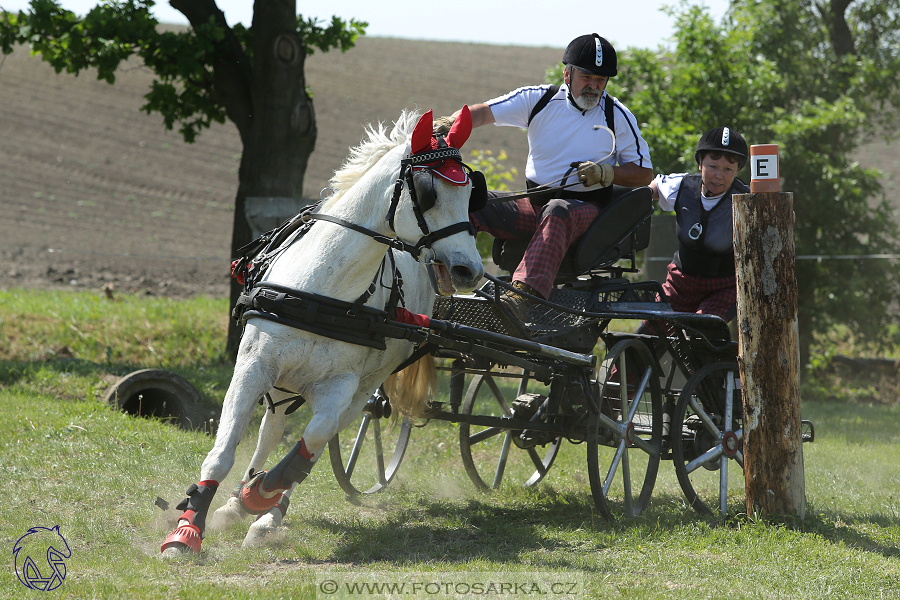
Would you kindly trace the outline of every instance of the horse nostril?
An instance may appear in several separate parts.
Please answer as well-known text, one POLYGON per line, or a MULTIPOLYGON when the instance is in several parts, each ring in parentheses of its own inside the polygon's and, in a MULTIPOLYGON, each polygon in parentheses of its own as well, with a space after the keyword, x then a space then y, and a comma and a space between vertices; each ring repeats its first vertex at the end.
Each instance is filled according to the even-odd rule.
POLYGON ((455 265, 450 268, 451 278, 459 284, 473 284, 480 280, 483 275, 483 271, 481 270, 474 269, 464 265, 455 265))
POLYGON ((450 268, 452 278, 461 281, 466 281, 470 280, 475 276, 471 269, 465 266, 461 265, 455 265, 450 268))
POLYGON ((454 277, 463 278, 463 279, 471 277, 471 271, 468 267, 457 265, 451 267, 451 273, 454 277))

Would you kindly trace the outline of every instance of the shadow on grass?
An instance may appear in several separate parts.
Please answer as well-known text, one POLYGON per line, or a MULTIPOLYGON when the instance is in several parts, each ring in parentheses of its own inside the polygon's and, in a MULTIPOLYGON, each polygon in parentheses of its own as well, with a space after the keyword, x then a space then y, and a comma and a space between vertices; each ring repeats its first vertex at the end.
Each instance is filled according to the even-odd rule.
POLYGON ((657 510, 650 510, 637 519, 612 523, 604 521, 593 504, 590 494, 582 492, 561 493, 546 487, 536 491, 515 492, 512 497, 483 496, 458 501, 418 497, 414 506, 400 507, 385 504, 383 518, 368 518, 374 506, 362 506, 360 517, 347 519, 309 518, 285 524, 290 528, 318 528, 336 542, 325 557, 318 555, 321 562, 415 564, 426 562, 447 562, 465 565, 480 561, 496 563, 519 563, 523 554, 532 554, 532 565, 550 570, 560 569, 599 570, 580 558, 620 544, 622 537, 639 535, 643 540, 669 535, 671 531, 693 521, 693 514, 675 508, 675 503, 668 502, 657 510))
POLYGON ((860 529, 878 528, 885 531, 892 530, 896 531, 900 530, 900 515, 889 516, 882 514, 850 515, 827 512, 809 515, 797 529, 806 533, 814 533, 834 544, 842 544, 862 551, 876 553, 889 558, 895 558, 900 557, 900 550, 894 542, 886 543, 878 540, 872 536, 865 533, 860 529))
POLYGON ((620 550, 625 539, 641 539, 644 543, 665 542, 675 536, 685 545, 690 545, 691 536, 709 540, 710 530, 721 528, 735 532, 734 544, 740 544, 743 535, 736 532, 743 527, 786 528, 801 536, 815 535, 832 544, 841 545, 891 558, 900 557, 900 549, 886 540, 900 527, 900 518, 883 515, 865 515, 843 516, 843 522, 835 515, 816 515, 792 524, 750 523, 745 515, 726 519, 698 516, 674 494, 662 494, 638 519, 608 523, 597 514, 589 493, 549 493, 544 489, 511 498, 473 498, 462 502, 419 497, 413 506, 399 507, 385 503, 383 518, 370 518, 374 505, 361 506, 357 517, 310 518, 284 523, 290 529, 318 529, 333 542, 330 548, 308 562, 370 564, 384 563, 413 565, 425 562, 446 562, 464 565, 474 562, 519 563, 523 554, 531 554, 534 567, 550 569, 598 570, 580 557, 615 548, 620 550), (885 532, 884 539, 865 533, 864 529, 879 529, 885 532), (503 505, 508 499, 513 506, 503 505))
POLYGON ((558 529, 568 527, 574 517, 590 517, 590 512, 565 504, 566 518, 552 518, 553 509, 546 506, 513 509, 494 506, 477 500, 471 500, 462 504, 421 502, 419 507, 393 511, 385 520, 358 519, 338 523, 323 518, 306 521, 305 526, 319 527, 341 538, 328 560, 340 562, 415 564, 425 561, 438 561, 465 564, 480 560, 515 563, 523 552, 566 547, 570 544, 558 536, 558 529))

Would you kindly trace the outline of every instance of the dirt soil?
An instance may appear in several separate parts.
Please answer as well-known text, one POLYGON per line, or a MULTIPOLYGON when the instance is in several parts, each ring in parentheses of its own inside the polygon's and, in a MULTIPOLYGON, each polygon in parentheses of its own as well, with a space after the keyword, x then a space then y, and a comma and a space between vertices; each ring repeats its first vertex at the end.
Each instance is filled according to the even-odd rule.
MULTIPOLYGON (((161 116, 140 111, 153 74, 138 64, 119 71, 114 86, 98 80, 93 73, 57 75, 50 66, 21 48, 0 61, 0 208, 0 287, 91 289, 182 297, 201 293, 219 296, 228 294, 231 234, 238 169, 242 148, 236 129, 229 123, 212 127, 190 146, 177 131, 165 131, 161 116)), ((349 52, 318 53, 307 60, 306 77, 314 95, 319 136, 306 177, 304 196, 315 198, 347 156, 348 149, 362 140, 367 123, 394 120, 403 109, 434 110, 436 115, 450 114, 465 103, 479 103, 521 85, 542 83, 545 70, 559 60, 562 49, 528 48, 364 38, 349 52), (342 87, 352 78, 353 89, 342 87)), ((506 149, 522 172, 527 145, 523 131, 509 128, 487 127, 475 131, 466 148, 506 149)))
MULTIPOLYGON (((120 70, 114 86, 97 80, 91 71, 80 76, 57 74, 48 65, 22 48, 0 60, 0 253, 0 287, 102 289, 181 297, 197 294, 226 295, 229 281, 230 243, 241 142, 232 124, 215 125, 189 146, 176 131, 165 131, 161 116, 140 111, 153 74, 138 64, 120 70)), ((450 114, 464 104, 482 102, 523 85, 543 83, 545 71, 560 60, 562 49, 431 42, 365 37, 350 52, 317 53, 307 59, 306 75, 314 97, 319 137, 306 176, 304 196, 314 199, 346 157, 349 148, 363 139, 365 124, 396 119, 402 109, 434 110, 436 115, 450 114)), ((515 187, 521 190, 527 144, 522 130, 489 126, 475 130, 465 149, 506 150, 521 176, 515 187)), ((860 161, 884 168, 892 153, 876 143, 862 149, 860 161)), ((895 174, 889 174, 888 191, 896 191, 895 174)))

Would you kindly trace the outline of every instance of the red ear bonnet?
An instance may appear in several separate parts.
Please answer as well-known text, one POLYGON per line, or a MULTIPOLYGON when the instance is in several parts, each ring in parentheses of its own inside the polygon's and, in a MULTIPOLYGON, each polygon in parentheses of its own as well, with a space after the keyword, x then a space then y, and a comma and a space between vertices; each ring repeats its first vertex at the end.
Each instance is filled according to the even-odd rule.
POLYGON ((464 105, 459 115, 453 124, 446 138, 447 144, 460 150, 470 135, 472 130, 472 121, 470 109, 467 105, 464 105))
POLYGON ((433 140, 433 111, 431 110, 422 115, 415 127, 411 137, 411 150, 413 154, 421 153, 437 146, 432 144, 433 140))
MULTIPOLYGON (((412 133, 410 144, 412 155, 438 149, 438 142, 433 133, 433 110, 428 110, 419 120, 412 133)), ((427 167, 432 169, 432 173, 440 176, 451 184, 459 186, 467 185, 469 178, 461 163, 453 159, 447 159, 413 167, 417 169, 427 167)), ((459 150, 468 138, 472 130, 472 123, 471 114, 468 106, 464 106, 445 139, 446 144, 459 150)))

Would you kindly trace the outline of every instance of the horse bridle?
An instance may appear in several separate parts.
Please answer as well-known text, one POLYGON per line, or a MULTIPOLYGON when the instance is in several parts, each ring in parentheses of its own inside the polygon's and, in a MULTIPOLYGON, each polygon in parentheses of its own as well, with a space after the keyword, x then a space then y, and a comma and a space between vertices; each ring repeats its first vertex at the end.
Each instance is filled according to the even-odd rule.
POLYGON ((456 223, 432 232, 424 219, 424 213, 434 207, 436 199, 433 180, 433 171, 439 168, 445 160, 455 160, 463 166, 473 183, 473 188, 470 197, 469 212, 474 212, 484 207, 487 200, 487 192, 483 173, 474 170, 463 162, 459 150, 447 145, 442 136, 437 136, 439 149, 412 154, 401 160, 400 172, 394 185, 394 189, 389 209, 385 218, 392 232, 395 232, 394 220, 404 183, 407 186, 418 225, 423 235, 413 246, 395 238, 391 238, 366 228, 333 216, 320 213, 310 213, 305 219, 310 220, 322 220, 334 223, 366 235, 392 248, 407 252, 418 260, 424 247, 430 249, 433 243, 461 232, 467 232, 474 237, 476 232, 469 220, 456 223))
POLYGON ((434 134, 438 145, 437 149, 410 154, 407 158, 401 160, 401 170, 396 182, 389 210, 386 216, 390 229, 394 231, 394 218, 404 182, 409 191, 418 225, 429 244, 459 232, 468 230, 471 235, 475 235, 474 229, 468 221, 455 224, 431 233, 424 219, 424 213, 435 206, 436 194, 434 187, 434 171, 439 170, 446 160, 457 161, 465 170, 472 182, 472 187, 468 212, 476 212, 486 206, 487 192, 483 174, 474 170, 463 162, 459 149, 447 145, 442 134, 434 134))

